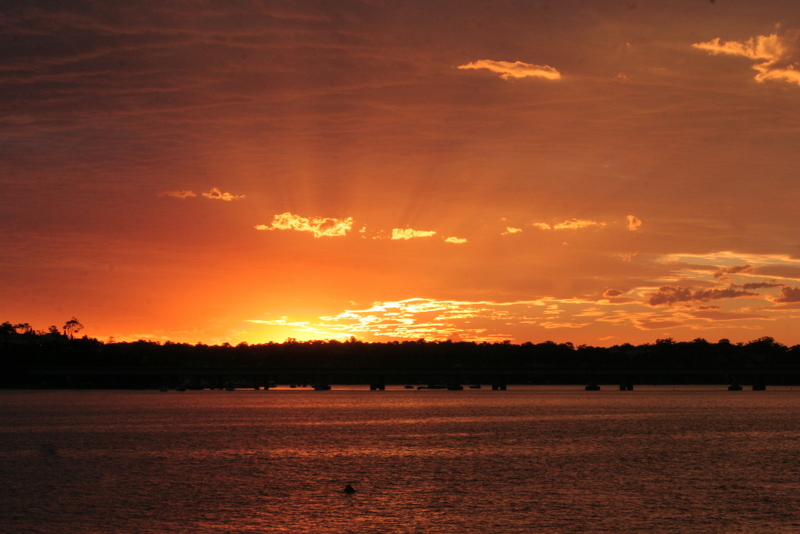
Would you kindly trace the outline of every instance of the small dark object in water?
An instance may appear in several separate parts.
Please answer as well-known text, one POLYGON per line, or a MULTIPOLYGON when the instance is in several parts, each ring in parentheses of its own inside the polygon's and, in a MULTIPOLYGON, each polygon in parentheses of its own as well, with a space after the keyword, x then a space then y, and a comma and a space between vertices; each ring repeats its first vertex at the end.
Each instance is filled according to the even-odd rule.
POLYGON ((355 493, 357 491, 349 484, 347 484, 344 489, 343 492, 349 494, 355 493))

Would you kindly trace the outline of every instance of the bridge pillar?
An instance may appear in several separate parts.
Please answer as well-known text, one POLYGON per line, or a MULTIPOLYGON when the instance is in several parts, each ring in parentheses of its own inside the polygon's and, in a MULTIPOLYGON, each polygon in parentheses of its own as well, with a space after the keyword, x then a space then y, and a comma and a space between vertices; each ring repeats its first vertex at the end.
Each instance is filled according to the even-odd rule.
POLYGON ((598 391, 601 389, 595 377, 591 377, 588 382, 588 384, 585 388, 586 391, 598 391))

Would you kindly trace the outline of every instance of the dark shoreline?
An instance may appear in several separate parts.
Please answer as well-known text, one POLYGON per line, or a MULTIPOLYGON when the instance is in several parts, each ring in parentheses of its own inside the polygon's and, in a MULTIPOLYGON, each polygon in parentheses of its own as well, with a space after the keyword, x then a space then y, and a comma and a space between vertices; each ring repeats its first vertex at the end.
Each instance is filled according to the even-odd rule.
POLYGON ((509 342, 487 343, 418 340, 398 342, 368 343, 352 339, 343 343, 337 340, 257 344, 217 345, 147 342, 104 343, 89 337, 73 338, 55 332, 41 333, 30 331, 0 335, 0 388, 103 389, 186 389, 267 388, 272 384, 305 384, 323 389, 332 384, 363 384, 379 390, 389 385, 454 388, 480 385, 498 390, 513 384, 540 385, 585 385, 589 389, 601 384, 614 384, 625 390, 641 384, 664 385, 723 385, 761 389, 769 385, 800 385, 800 346, 787 347, 766 336, 748 343, 710 342, 699 338, 691 342, 676 342, 669 338, 638 346, 627 344, 604 348, 553 342, 513 344, 509 342))

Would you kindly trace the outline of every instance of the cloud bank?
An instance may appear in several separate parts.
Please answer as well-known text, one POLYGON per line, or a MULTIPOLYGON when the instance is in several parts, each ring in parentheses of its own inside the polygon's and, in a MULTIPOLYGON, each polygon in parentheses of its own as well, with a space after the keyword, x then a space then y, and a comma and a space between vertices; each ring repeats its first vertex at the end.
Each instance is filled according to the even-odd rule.
POLYGON ((695 289, 678 286, 663 286, 655 293, 648 298, 647 303, 652 306, 672 305, 681 303, 700 302, 733 298, 748 297, 761 297, 758 293, 733 288, 719 289, 695 289))

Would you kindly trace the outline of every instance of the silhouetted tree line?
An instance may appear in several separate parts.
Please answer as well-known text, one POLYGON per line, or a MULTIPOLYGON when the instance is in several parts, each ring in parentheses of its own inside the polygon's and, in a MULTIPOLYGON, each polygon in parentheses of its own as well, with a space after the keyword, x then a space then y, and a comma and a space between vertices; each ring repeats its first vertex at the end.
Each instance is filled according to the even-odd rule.
POLYGON ((461 368, 472 370, 505 370, 569 369, 590 371, 594 369, 637 370, 658 369, 691 370, 715 369, 736 371, 759 370, 800 370, 800 345, 788 347, 767 336, 745 343, 732 343, 724 339, 714 343, 699 338, 689 342, 677 342, 670 338, 658 339, 655 343, 638 345, 624 344, 606 348, 549 341, 538 343, 428 341, 424 340, 369 343, 352 338, 346 341, 331 340, 302 342, 290 339, 283 343, 215 345, 144 341, 126 342, 103 341, 76 334, 84 327, 73 317, 60 329, 53 326, 43 331, 34 330, 28 323, 14 324, 7 322, 0 324, 0 365, 6 386, 22 373, 44 368, 89 369, 235 369, 257 370, 306 369, 323 372, 327 369, 348 370, 428 370, 461 368))

